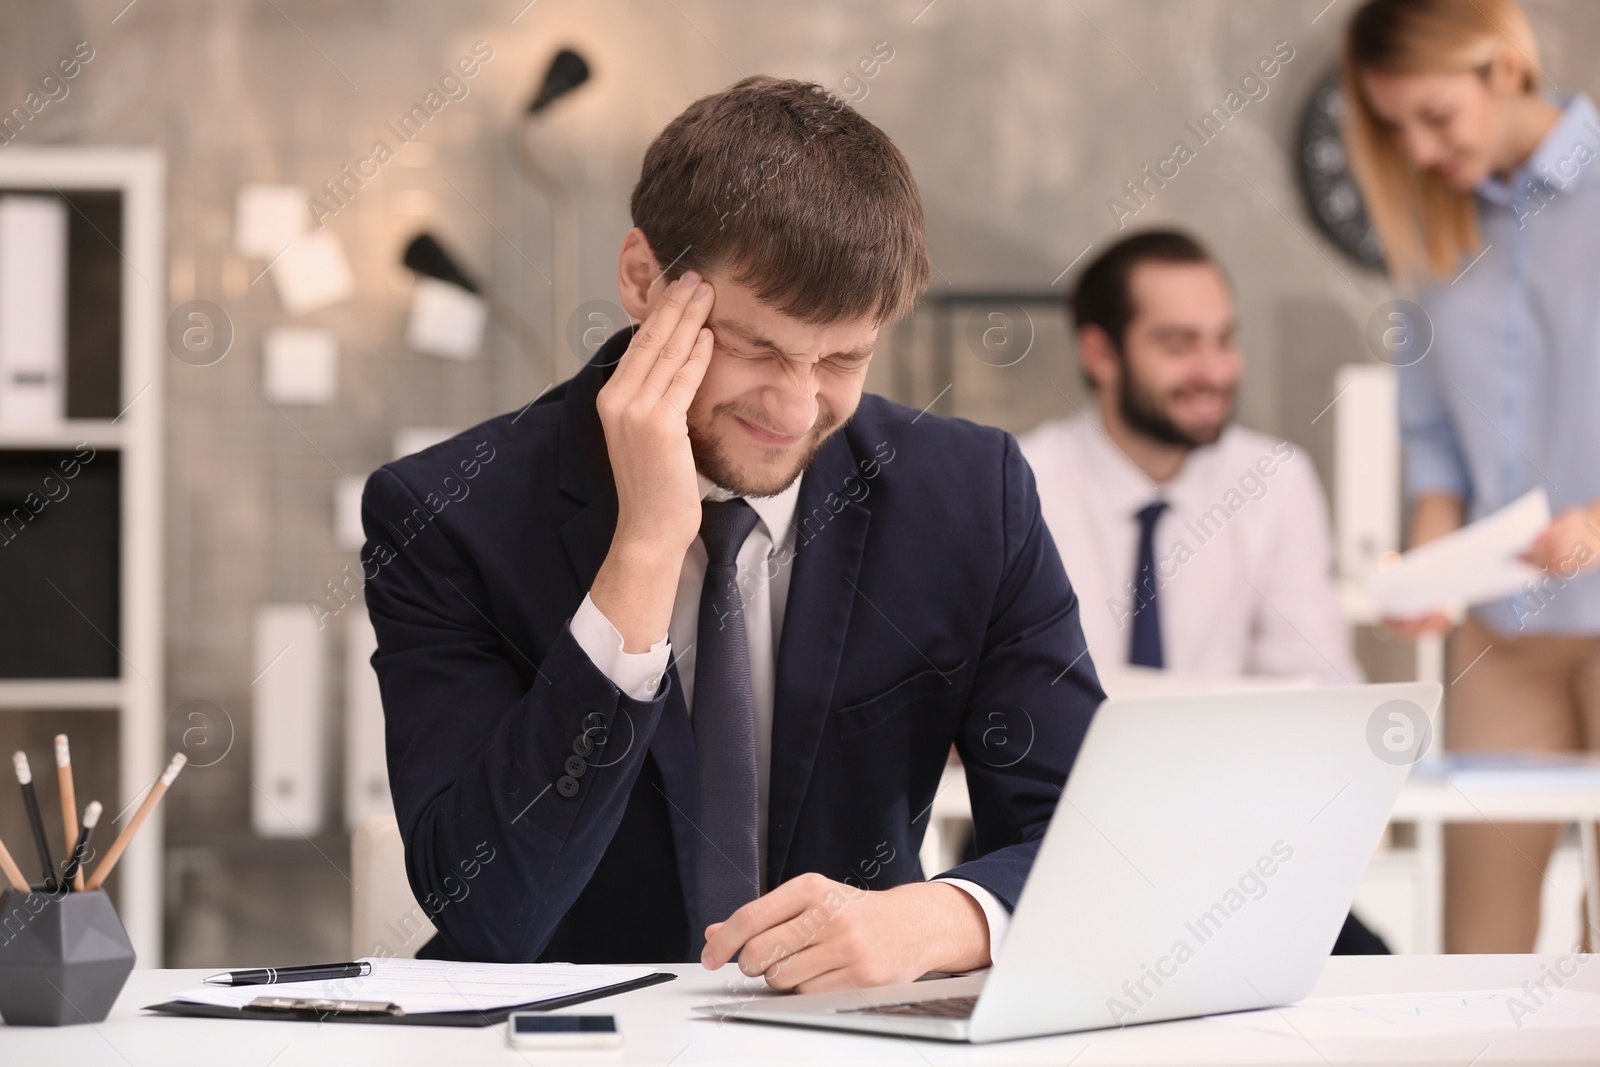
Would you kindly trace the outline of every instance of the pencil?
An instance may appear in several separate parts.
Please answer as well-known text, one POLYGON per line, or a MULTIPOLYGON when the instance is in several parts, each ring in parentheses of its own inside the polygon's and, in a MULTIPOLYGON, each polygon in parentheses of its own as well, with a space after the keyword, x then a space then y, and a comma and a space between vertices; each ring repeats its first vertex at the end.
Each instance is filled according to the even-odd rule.
POLYGON ((173 756, 166 769, 152 786, 132 818, 117 837, 101 862, 96 865, 93 875, 89 877, 87 884, 89 890, 99 889, 111 872, 120 857, 186 762, 186 755, 179 753, 173 756))
MULTIPOLYGON (((55 751, 64 835, 63 840, 69 849, 78 837, 78 831, 74 781, 67 736, 59 733, 55 739, 55 751)), ((81 867, 77 872, 76 889, 81 890, 85 888, 81 867)))
POLYGON ((13 762, 40 860, 43 865, 45 878, 44 886, 47 892, 55 892, 56 882, 53 861, 50 855, 29 764, 25 753, 19 750, 14 754, 13 762))
POLYGON ((77 886, 82 887, 82 865, 87 855, 90 836, 98 821, 103 807, 99 801, 92 801, 86 808, 82 827, 75 839, 75 844, 65 872, 63 876, 63 884, 72 885, 76 877, 77 886))
POLYGON ((31 889, 17 864, 1 840, 0 843, 0 869, 5 875, 12 888, 20 893, 29 893, 31 889))

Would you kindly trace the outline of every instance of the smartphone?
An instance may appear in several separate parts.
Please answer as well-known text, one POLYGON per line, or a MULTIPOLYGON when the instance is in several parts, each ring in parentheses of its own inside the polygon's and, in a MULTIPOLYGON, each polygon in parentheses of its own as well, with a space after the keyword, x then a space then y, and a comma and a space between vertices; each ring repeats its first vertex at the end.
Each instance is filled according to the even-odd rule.
POLYGON ((613 1015, 566 1015, 537 1012, 515 1012, 510 1015, 507 1024, 507 1039, 510 1046, 516 1048, 607 1048, 618 1047, 623 1043, 613 1015))

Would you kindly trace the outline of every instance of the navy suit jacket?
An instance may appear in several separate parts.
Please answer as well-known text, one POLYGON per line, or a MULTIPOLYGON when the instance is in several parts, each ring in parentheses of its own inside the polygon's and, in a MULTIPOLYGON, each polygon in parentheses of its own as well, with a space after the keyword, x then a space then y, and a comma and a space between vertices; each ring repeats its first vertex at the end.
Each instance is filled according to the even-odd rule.
MULTIPOLYGON (((606 557, 618 505, 594 397, 632 335, 623 330, 575 376, 530 405, 374 472, 363 493, 365 598, 379 642, 372 662, 381 684, 391 784, 412 891, 440 932, 422 955, 488 961, 683 962, 699 947, 688 926, 696 879, 697 768, 692 726, 673 671, 650 702, 623 695, 582 652, 567 626, 606 557)), ((796 514, 793 570, 777 660, 766 844, 770 887, 808 871, 870 890, 923 879, 918 850, 951 744, 959 749, 972 795, 978 857, 946 873, 978 883, 1013 908, 1095 708, 1104 699, 1080 630, 1077 602, 1042 518, 1031 472, 1009 433, 915 411, 868 394, 803 475, 796 514)))

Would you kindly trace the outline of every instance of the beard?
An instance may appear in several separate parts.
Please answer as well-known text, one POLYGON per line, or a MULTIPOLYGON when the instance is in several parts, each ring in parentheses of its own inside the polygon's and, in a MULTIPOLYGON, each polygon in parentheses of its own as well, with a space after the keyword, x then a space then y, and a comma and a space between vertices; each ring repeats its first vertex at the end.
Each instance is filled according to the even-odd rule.
POLYGON ((1191 431, 1180 426, 1171 418, 1164 404, 1129 373, 1125 360, 1118 388, 1118 402, 1122 418, 1135 431, 1166 444, 1187 448, 1195 448, 1215 443, 1231 418, 1233 391, 1229 391, 1228 413, 1213 426, 1191 431))
MULTIPOLYGON (((692 420, 688 428, 692 454, 699 472, 720 488, 744 497, 765 497, 775 495, 790 487, 806 470, 822 447, 842 425, 831 411, 823 410, 800 446, 800 456, 789 469, 772 474, 746 470, 735 462, 718 437, 702 431, 692 420)), ((740 417, 740 406, 735 402, 725 402, 712 408, 708 422, 713 422, 720 416, 740 417)), ((746 419, 759 426, 760 419, 746 419)))

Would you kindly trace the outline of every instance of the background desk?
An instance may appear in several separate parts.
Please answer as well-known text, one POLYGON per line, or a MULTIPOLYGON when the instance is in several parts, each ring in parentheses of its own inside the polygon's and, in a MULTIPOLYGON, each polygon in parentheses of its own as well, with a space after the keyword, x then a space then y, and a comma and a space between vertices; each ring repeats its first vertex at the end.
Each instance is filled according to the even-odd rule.
POLYGON ((1414 821, 1418 829, 1418 851, 1428 869, 1430 888, 1428 909, 1434 913, 1429 932, 1435 935, 1422 947, 1433 950, 1442 949, 1442 937, 1435 933, 1442 925, 1442 822, 1551 822, 1577 825, 1583 884, 1591 923, 1600 915, 1600 849, 1597 845, 1595 825, 1600 816, 1600 765, 1585 775, 1571 767, 1555 765, 1544 771, 1514 768, 1480 769, 1449 771, 1419 763, 1402 790, 1391 817, 1396 822, 1414 821))
MULTIPOLYGON (((1595 823, 1600 822, 1600 759, 1586 772, 1559 759, 1546 769, 1537 766, 1458 769, 1419 763, 1397 797, 1390 822, 1416 825, 1415 847, 1402 850, 1412 868, 1415 930, 1408 950, 1402 940, 1398 950, 1428 953, 1442 952, 1443 872, 1442 826, 1449 822, 1551 822, 1577 825, 1580 845, 1582 887, 1589 900, 1589 915, 1600 917, 1600 850, 1596 841, 1595 823)), ((971 805, 961 767, 947 766, 932 804, 921 854, 924 870, 932 874, 955 867, 971 827, 971 805)), ((1358 892, 1356 909, 1370 922, 1374 917, 1371 909, 1362 909, 1363 896, 1358 892)), ((1558 946, 1564 950, 1573 941, 1562 937, 1558 946)), ((1377 862, 1396 857, 1380 853, 1377 862)))
MULTIPOLYGON (((411 1065, 591 1063, 692 1064, 705 1063, 906 1064, 923 1067, 963 1064, 1221 1064, 1419 1063, 1463 1065, 1499 1063, 1600 1063, 1600 1028, 1383 1042, 1347 1041, 1309 1043, 1203 1019, 982 1046, 718 1022, 693 1016, 691 1007, 724 997, 728 979, 695 966, 675 966, 679 980, 597 1002, 586 1010, 616 1014, 627 1043, 618 1051, 540 1052, 509 1049, 502 1025, 473 1030, 217 1020, 143 1015, 138 1009, 198 984, 206 970, 136 970, 106 1022, 60 1029, 0 1028, 0 1063, 17 1064, 125 1065, 129 1067, 177 1067, 182 1065, 270 1067, 407 1067, 411 1065)), ((1323 995, 1520 987, 1556 956, 1332 958, 1316 991, 1323 995)), ((1567 988, 1600 993, 1600 956, 1585 957, 1567 988)))

